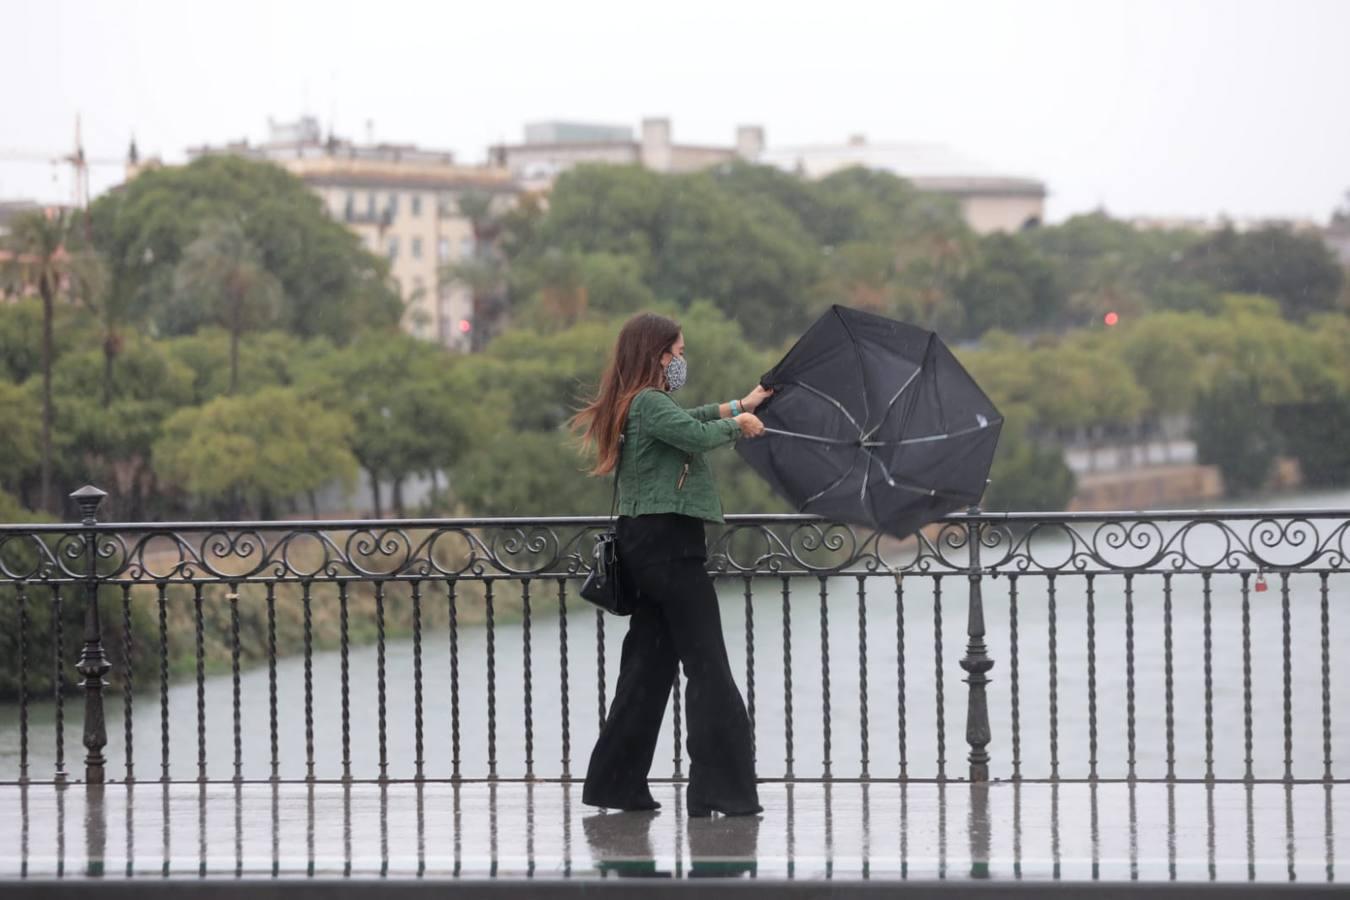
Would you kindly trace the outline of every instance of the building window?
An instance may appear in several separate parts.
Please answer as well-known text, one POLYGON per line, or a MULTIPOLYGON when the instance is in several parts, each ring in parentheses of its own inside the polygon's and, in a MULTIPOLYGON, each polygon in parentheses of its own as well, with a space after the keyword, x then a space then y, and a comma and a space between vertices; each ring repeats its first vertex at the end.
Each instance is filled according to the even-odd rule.
POLYGON ((388 238, 387 249, 387 253, 389 260, 393 261, 398 258, 399 246, 399 241, 397 236, 391 236, 388 238))
POLYGON ((461 238, 460 245, 459 256, 466 259, 474 257, 474 241, 472 237, 461 238))
POLYGON ((422 259, 422 239, 419 237, 415 237, 411 239, 411 256, 415 259, 422 259))
POLYGON ((390 193, 388 200, 387 210, 391 220, 397 217, 399 212, 399 195, 396 193, 390 193))
POLYGON ((367 196, 367 206, 366 210, 367 218, 374 219, 376 215, 377 200, 375 192, 370 192, 367 196))
POLYGON ((414 216, 420 216, 422 209, 422 199, 420 194, 413 194, 411 198, 411 214, 414 216))
POLYGON ((450 238, 442 237, 438 239, 437 250, 438 261, 443 262, 449 261, 451 252, 450 247, 450 238))

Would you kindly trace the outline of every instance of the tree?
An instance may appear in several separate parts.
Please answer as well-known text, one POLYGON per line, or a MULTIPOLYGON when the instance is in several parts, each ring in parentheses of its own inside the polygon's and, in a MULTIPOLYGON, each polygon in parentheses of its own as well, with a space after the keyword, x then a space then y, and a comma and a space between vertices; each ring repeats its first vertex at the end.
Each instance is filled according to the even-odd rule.
MULTIPOLYGON (((383 517, 384 505, 380 487, 386 478, 393 483, 393 508, 400 517, 405 511, 400 487, 409 475, 450 467, 471 443, 485 418, 510 418, 510 396, 487 385, 477 385, 457 369, 472 366, 477 357, 451 357, 441 349, 400 333, 369 334, 342 351, 318 363, 300 385, 306 394, 330 409, 344 409, 355 423, 347 445, 371 482, 375 517, 383 517)), ((499 464, 511 469, 511 461, 499 459, 499 464)))
POLYGON ((17 385, 0 380, 0 458, 6 462, 0 469, 0 489, 13 493, 21 493, 27 476, 41 463, 40 407, 27 392, 17 385))
POLYGON ((229 393, 234 393, 238 383, 239 342, 243 333, 265 327, 276 318, 281 299, 281 284, 262 264, 261 254, 247 239, 238 223, 213 221, 204 224, 200 236, 189 245, 174 272, 172 302, 184 318, 200 317, 226 328, 230 336, 230 370, 229 393))
POLYGON ((92 254, 83 247, 72 214, 62 209, 50 215, 37 211, 20 215, 12 222, 6 244, 11 254, 10 267, 18 269, 20 280, 35 285, 42 304, 41 366, 42 382, 42 423, 39 508, 45 512, 52 512, 52 429, 53 409, 51 383, 51 370, 54 353, 53 323, 57 296, 64 291, 69 296, 88 296, 97 266, 92 254))
POLYGON ((1024 406, 1014 405, 1002 410, 1005 417, 990 476, 990 483, 980 504, 985 510, 1056 511, 1065 509, 1073 497, 1076 486, 1075 476, 1066 463, 1061 448, 1038 446, 1028 434, 1030 410, 1024 406))
POLYGON ((60 398, 55 417, 56 475, 67 483, 95 483, 107 488, 111 496, 104 512, 134 519, 143 518, 151 509, 157 474, 152 466, 152 447, 167 417, 193 403, 193 371, 172 355, 164 345, 133 334, 128 339, 122 361, 113 369, 113 384, 106 384, 106 359, 100 350, 92 347, 68 353, 58 360, 53 373, 54 393, 60 398))
POLYGON ((1235 372, 1222 376, 1201 398, 1193 418, 1198 462, 1217 465, 1223 477, 1226 492, 1233 494, 1249 493, 1265 485, 1278 450, 1274 419, 1271 407, 1257 400, 1260 390, 1257 378, 1251 374, 1235 372))
MULTIPOLYGON (((44 307, 40 296, 14 298, 0 303, 0 375, 20 384, 32 376, 40 376, 42 369, 44 307)), ((71 305, 59 303, 53 311, 52 336, 52 358, 54 362, 73 347, 87 339, 78 310, 71 305)))
POLYGON ((1211 310, 1218 294, 1212 287, 1192 275, 1179 271, 1176 264, 1188 248, 1202 239, 1198 233, 1184 230, 1142 229, 1099 212, 1072 217, 1062 224, 1036 229, 1020 236, 1050 261, 1068 300, 1062 325, 1086 325, 1110 310, 1131 317, 1150 309, 1211 310))
POLYGON ((1270 226, 1241 234, 1228 227, 1190 248, 1180 263, 1181 271, 1203 279, 1219 290, 1232 293, 1259 294, 1275 299, 1286 317, 1299 321, 1312 314, 1336 309, 1345 274, 1335 256, 1317 234, 1298 232, 1283 226, 1270 226))
MULTIPOLYGON (((286 332, 273 330, 259 332, 239 346, 238 393, 251 393, 269 386, 293 386, 311 381, 315 371, 327 365, 331 356, 338 351, 327 338, 300 339, 286 332)), ((154 342, 167 354, 192 371, 192 404, 200 404, 229 392, 231 338, 227 331, 211 325, 191 335, 154 342)))
POLYGON ((249 500, 256 502, 260 518, 272 518, 289 498, 308 495, 333 480, 353 481, 357 465, 348 447, 354 425, 347 414, 305 399, 297 389, 273 387, 249 395, 220 397, 200 407, 181 410, 164 422, 163 435, 153 445, 156 470, 193 498, 237 519, 249 500))
POLYGON ((805 324, 809 316, 811 292, 820 271, 820 254, 809 233, 788 209, 767 200, 749 202, 725 188, 714 173, 662 175, 632 166, 579 166, 563 174, 554 186, 548 211, 532 230, 528 244, 517 248, 511 265, 526 268, 537 265, 550 250, 583 254, 601 254, 632 259, 652 295, 686 306, 699 298, 713 301, 762 343, 778 342, 805 324))
POLYGON ((175 334, 202 322, 176 323, 165 312, 173 309, 174 273, 188 246, 199 238, 207 221, 235 222, 258 254, 258 264, 280 282, 281 300, 277 321, 281 328, 302 338, 324 336, 341 346, 365 329, 396 325, 404 309, 388 278, 388 261, 365 250, 357 236, 327 214, 319 198, 301 181, 276 165, 233 157, 208 155, 185 166, 146 170, 118 191, 105 194, 90 206, 92 242, 109 259, 113 300, 132 319, 144 318, 154 334, 175 334))
POLYGON ((1018 330, 1047 325, 1060 317, 1064 304, 1064 296, 1051 265, 1021 237, 994 233, 980 240, 976 264, 956 284, 955 293, 964 311, 964 326, 960 333, 973 337, 995 327, 1006 330, 1018 330))

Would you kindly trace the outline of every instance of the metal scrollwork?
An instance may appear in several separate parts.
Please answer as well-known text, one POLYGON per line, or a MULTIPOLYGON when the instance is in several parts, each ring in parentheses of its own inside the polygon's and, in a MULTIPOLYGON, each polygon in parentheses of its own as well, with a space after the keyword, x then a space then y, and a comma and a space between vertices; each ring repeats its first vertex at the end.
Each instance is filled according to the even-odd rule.
MULTIPOLYGON (((709 569, 715 573, 744 575, 933 574, 967 572, 975 536, 982 571, 993 574, 1288 571, 1306 569, 1345 570, 1350 559, 1350 512, 1331 510, 1281 511, 1264 510, 1202 513, 1020 514, 971 513, 953 515, 901 540, 866 529, 806 516, 730 516, 723 528, 710 528, 709 569)), ((455 578, 581 577, 589 570, 593 537, 609 523, 603 518, 514 519, 232 523, 229 528, 212 523, 0 526, 0 581, 61 583, 84 579, 91 539, 100 581, 116 584, 272 581, 321 581, 455 578)))

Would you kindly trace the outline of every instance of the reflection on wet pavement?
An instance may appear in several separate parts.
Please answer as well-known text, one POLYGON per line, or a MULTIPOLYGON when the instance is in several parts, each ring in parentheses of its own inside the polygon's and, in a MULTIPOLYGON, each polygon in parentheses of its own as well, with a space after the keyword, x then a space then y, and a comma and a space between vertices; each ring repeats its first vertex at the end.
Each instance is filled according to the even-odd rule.
POLYGON ((212 785, 0 786, 0 807, 13 813, 0 818, 0 879, 107 877, 504 877, 899 879, 1336 882, 1335 862, 1348 851, 1334 824, 1350 815, 1345 785, 1047 783, 766 783, 760 787, 765 813, 753 817, 690 819, 684 816, 682 786, 659 782, 651 787, 664 809, 647 813, 602 812, 579 804, 579 788, 562 783, 212 785))

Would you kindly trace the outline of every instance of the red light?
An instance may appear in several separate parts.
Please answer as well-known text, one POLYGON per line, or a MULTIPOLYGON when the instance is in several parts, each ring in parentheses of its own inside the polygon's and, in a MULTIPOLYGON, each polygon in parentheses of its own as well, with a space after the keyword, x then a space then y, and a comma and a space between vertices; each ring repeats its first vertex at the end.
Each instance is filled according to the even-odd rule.
POLYGON ((459 332, 467 334, 471 331, 472 325, 468 319, 461 319, 458 323, 459 332))
POLYGON ((1112 311, 1105 314, 1104 321, 1107 326, 1113 326, 1117 324, 1119 320, 1119 318, 1116 312, 1112 311))

